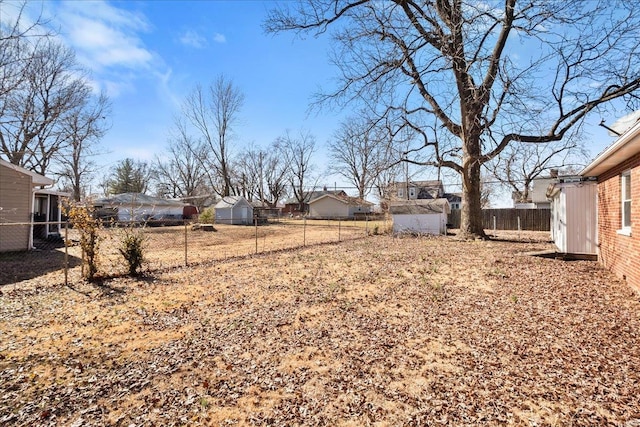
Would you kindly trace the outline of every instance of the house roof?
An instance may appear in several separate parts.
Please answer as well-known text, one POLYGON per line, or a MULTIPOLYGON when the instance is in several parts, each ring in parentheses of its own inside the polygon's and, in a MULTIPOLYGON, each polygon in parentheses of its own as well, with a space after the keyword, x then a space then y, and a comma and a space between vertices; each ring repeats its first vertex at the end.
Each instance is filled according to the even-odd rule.
MULTIPOLYGON (((320 191, 315 191, 307 192, 303 193, 304 197, 304 203, 309 203, 314 200, 320 197, 328 194, 335 195, 342 195, 346 196, 346 193, 342 190, 322 190, 320 191)), ((288 204, 296 204, 300 202, 294 197, 288 199, 283 203, 288 204)))
POLYGON ((583 176, 598 176, 636 154, 640 153, 640 119, 635 124, 624 133, 611 145, 601 153, 588 165, 579 174, 583 176))
POLYGON ((338 201, 344 204, 351 206, 371 206, 374 204, 368 201, 358 198, 341 195, 327 194, 322 195, 322 196, 315 198, 308 203, 312 204, 322 199, 326 198, 330 198, 338 201))
POLYGON ((32 184, 35 186, 45 186, 54 184, 54 180, 45 176, 41 175, 37 173, 24 168, 13 164, 5 160, 0 159, 0 165, 10 168, 22 174, 30 176, 32 179, 32 184))
POLYGON ((421 199, 401 201, 394 201, 389 204, 389 211, 391 214, 401 215, 430 214, 450 213, 450 206, 448 200, 445 198, 440 198, 438 199, 421 199))
POLYGON ((215 205, 215 209, 230 208, 236 206, 239 202, 244 201, 247 205, 251 206, 251 204, 242 196, 225 196, 215 205))
POLYGON ((418 199, 435 199, 442 196, 444 189, 442 181, 438 180, 424 180, 420 181, 399 181, 393 182, 389 184, 389 188, 402 188, 411 187, 419 189, 417 196, 418 199))
POLYGON ((443 196, 445 198, 451 203, 452 202, 461 202, 462 200, 462 193, 444 193, 443 196))
POLYGON ((134 204, 138 206, 142 205, 163 206, 187 206, 188 204, 180 201, 165 199, 140 193, 122 193, 106 198, 98 199, 93 202, 94 205, 127 205, 134 204))

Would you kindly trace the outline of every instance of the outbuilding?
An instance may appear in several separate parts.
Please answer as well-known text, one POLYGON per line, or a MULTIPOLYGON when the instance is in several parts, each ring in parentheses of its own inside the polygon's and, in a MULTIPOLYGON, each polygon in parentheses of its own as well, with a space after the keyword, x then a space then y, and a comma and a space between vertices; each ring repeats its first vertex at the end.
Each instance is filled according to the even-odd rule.
POLYGON ((582 255, 597 255, 597 182, 592 179, 584 179, 580 177, 559 177, 557 181, 549 186, 547 196, 551 202, 551 235, 560 253, 582 255))
POLYGON ((421 199, 389 202, 389 211, 393 220, 393 233, 399 233, 432 234, 446 234, 447 215, 451 212, 449 201, 445 198, 440 198, 436 199, 421 199))
POLYGON ((215 212, 215 222, 219 224, 244 225, 253 224, 253 207, 243 196, 225 196, 214 206, 215 212))

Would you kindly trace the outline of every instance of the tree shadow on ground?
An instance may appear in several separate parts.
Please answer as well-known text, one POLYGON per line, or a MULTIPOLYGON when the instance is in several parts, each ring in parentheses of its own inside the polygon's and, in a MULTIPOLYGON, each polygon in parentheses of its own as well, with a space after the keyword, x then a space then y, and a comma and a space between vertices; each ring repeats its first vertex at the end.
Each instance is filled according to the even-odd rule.
MULTIPOLYGON (((51 272, 64 269, 65 261, 65 256, 64 249, 57 249, 37 250, 27 251, 0 253, 0 286, 14 283, 35 278, 51 272)), ((81 258, 68 255, 68 267, 72 268, 81 265, 81 258)))

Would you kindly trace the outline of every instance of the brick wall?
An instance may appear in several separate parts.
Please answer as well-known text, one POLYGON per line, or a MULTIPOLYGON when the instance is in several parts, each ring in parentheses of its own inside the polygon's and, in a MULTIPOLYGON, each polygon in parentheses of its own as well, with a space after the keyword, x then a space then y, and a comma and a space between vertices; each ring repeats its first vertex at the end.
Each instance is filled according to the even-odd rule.
POLYGON ((640 154, 637 154, 599 176, 598 181, 598 224, 599 246, 599 258, 603 265, 614 272, 618 276, 625 279, 628 284, 640 292, 640 154), (631 169, 631 236, 619 234, 622 222, 621 187, 621 173, 631 169))

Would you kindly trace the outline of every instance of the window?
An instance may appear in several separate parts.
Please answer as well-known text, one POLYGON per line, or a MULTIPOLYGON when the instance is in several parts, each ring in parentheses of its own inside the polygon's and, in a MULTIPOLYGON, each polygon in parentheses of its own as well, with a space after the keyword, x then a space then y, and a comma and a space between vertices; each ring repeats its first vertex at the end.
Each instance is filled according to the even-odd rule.
POLYGON ((621 187, 622 191, 621 195, 622 203, 622 229, 629 229, 631 226, 631 175, 629 170, 621 175, 621 187))
POLYGON ((409 190, 409 197, 412 199, 416 198, 416 188, 414 187, 410 187, 409 190))
POLYGON ((404 189, 402 188, 398 188, 397 193, 398 198, 403 198, 404 196, 404 189))

